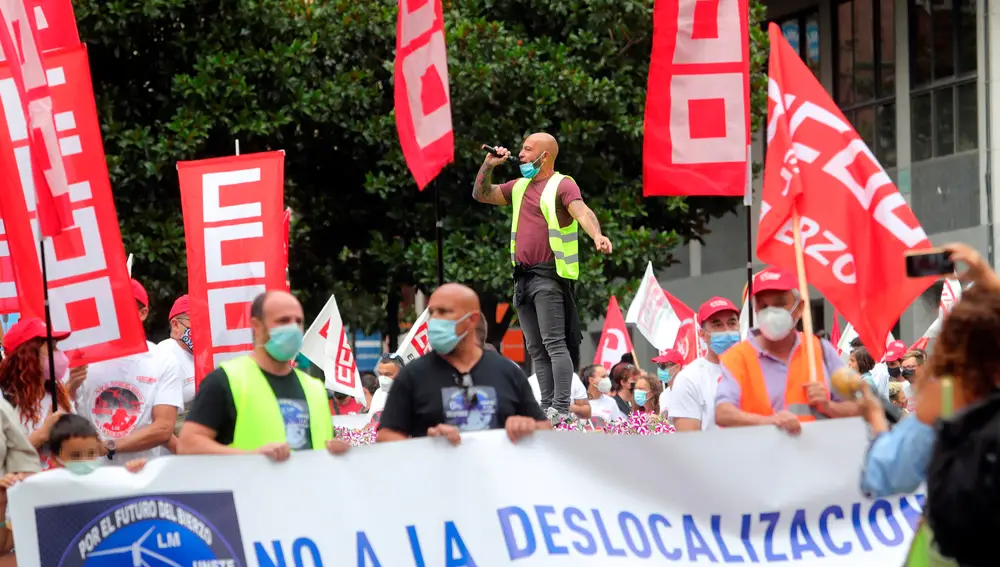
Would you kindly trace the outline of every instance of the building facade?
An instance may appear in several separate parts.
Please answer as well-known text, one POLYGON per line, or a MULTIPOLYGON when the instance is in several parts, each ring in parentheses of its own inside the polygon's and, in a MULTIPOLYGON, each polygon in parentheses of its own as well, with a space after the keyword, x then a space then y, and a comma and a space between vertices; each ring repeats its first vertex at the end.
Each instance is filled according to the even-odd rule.
MULTIPOLYGON (((1000 202, 991 184, 991 173, 1000 163, 1000 156, 992 151, 992 133, 1000 130, 1000 0, 887 0, 766 0, 769 21, 776 23, 858 131, 904 195, 934 245, 960 240, 975 247, 997 265, 995 251, 998 238, 991 219, 1000 202)), ((738 302, 746 281, 746 209, 741 206, 738 212, 713 221, 703 243, 692 242, 674 251, 679 263, 656 271, 662 286, 697 311, 698 305, 717 294, 738 302)), ((921 336, 936 316, 941 286, 934 285, 903 314, 893 334, 910 344, 921 336)), ((834 308, 812 289, 812 307, 816 329, 831 329, 834 308)), ((592 356, 600 335, 600 322, 593 322, 583 345, 584 360, 592 356)), ((633 333, 637 357, 648 360, 656 352, 638 333, 633 333)), ((750 213, 755 234, 761 179, 755 179, 756 202, 750 213)), ((758 138, 754 148, 755 162, 763 157, 763 142, 758 138)), ((764 266, 755 258, 755 270, 764 266)))

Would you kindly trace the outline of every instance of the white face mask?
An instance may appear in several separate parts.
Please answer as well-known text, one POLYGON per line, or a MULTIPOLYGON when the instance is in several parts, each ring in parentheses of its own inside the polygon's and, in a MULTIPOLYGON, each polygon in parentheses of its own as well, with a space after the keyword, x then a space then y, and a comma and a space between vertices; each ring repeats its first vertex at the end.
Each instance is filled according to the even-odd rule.
POLYGON ((597 386, 598 391, 602 394, 607 394, 611 391, 612 387, 612 382, 609 377, 605 377, 598 381, 597 386))
MULTIPOLYGON (((778 341, 787 337, 795 327, 795 321, 790 311, 780 307, 767 307, 757 312, 757 326, 766 339, 773 341, 778 341)), ((794 310, 795 306, 791 308, 794 310)))
POLYGON ((381 389, 387 393, 390 389, 394 380, 390 377, 383 375, 378 376, 379 385, 380 389, 381 389))

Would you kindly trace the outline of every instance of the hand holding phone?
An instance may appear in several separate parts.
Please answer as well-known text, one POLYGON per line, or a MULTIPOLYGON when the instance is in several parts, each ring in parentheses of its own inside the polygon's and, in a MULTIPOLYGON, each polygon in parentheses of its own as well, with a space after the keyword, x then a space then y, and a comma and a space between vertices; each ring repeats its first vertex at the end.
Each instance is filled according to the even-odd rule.
POLYGON ((950 275, 955 272, 955 264, 951 257, 951 251, 941 248, 932 248, 930 249, 906 252, 905 259, 907 276, 911 278, 920 278, 932 276, 950 275))

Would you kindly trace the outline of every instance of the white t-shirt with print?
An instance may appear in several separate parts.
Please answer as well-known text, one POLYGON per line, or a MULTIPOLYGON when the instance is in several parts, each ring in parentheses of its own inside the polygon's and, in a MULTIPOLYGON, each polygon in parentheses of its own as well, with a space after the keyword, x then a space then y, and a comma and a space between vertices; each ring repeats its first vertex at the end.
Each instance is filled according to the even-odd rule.
MULTIPOLYGON (((80 388, 77 397, 78 413, 91 421, 103 439, 117 441, 126 437, 138 429, 152 423, 153 406, 168 405, 183 411, 183 374, 175 357, 147 341, 149 351, 89 365, 86 379, 80 388)), ((112 462, 116 464, 124 464, 130 460, 140 458, 151 458, 168 453, 164 447, 157 447, 149 450, 133 453, 117 453, 112 462)))
POLYGON ((698 358, 683 369, 674 380, 673 387, 670 391, 668 416, 672 424, 676 418, 687 418, 700 420, 702 431, 715 428, 715 405, 716 391, 722 376, 721 365, 712 363, 703 358, 698 358))
POLYGON ((601 395, 600 398, 589 400, 591 408, 591 418, 600 418, 606 423, 610 423, 617 420, 625 418, 614 398, 608 395, 601 395))
MULTIPOLYGON (((579 376, 573 372, 571 384, 570 401, 587 400, 588 398, 587 389, 583 384, 579 376)), ((537 374, 533 374, 527 378, 537 403, 541 404, 541 396, 540 387, 537 374)))
POLYGON ((660 414, 667 414, 669 409, 672 392, 672 388, 666 386, 659 396, 658 403, 659 401, 660 414))
POLYGON ((195 375, 195 370, 193 354, 185 347, 172 338, 160 342, 157 346, 173 356, 177 360, 179 368, 181 371, 183 396, 183 400, 185 407, 189 407, 196 394, 195 375))

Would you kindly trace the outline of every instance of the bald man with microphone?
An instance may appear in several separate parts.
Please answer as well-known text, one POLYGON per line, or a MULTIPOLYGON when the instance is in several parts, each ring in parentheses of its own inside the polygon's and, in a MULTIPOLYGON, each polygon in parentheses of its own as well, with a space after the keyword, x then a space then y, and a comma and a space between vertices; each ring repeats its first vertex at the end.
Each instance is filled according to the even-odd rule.
POLYGON ((552 420, 570 416, 570 394, 573 371, 579 364, 579 345, 582 338, 573 284, 580 277, 579 228, 583 228, 593 241, 597 251, 608 254, 612 253, 612 243, 602 232, 596 215, 584 202, 579 187, 573 178, 555 171, 555 164, 559 149, 555 138, 545 133, 535 133, 526 138, 517 157, 521 176, 501 184, 493 184, 493 171, 497 165, 514 159, 505 147, 490 148, 475 180, 472 196, 478 202, 495 205, 513 205, 510 250, 515 284, 514 303, 540 388, 542 408, 552 420))

